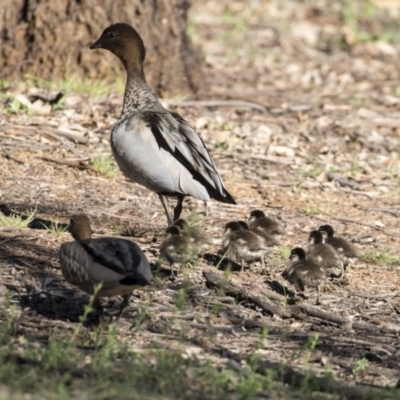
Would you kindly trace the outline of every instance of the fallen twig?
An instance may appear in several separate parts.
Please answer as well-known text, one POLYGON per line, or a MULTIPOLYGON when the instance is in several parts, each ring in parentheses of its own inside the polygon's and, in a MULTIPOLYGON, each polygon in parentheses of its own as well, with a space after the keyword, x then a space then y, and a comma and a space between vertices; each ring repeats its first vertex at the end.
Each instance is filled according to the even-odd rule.
POLYGON ((25 164, 24 163, 24 161, 22 161, 7 153, 2 153, 3 157, 7 159, 7 160, 11 160, 21 165, 25 164))
POLYGON ((88 138, 81 134, 65 127, 60 126, 55 132, 58 135, 60 135, 74 142, 81 144, 87 144, 88 142, 88 138))
POLYGON ((331 173, 326 173, 326 176, 329 181, 333 181, 332 180, 336 181, 342 186, 347 186, 354 190, 359 190, 359 189, 361 185, 358 183, 354 181, 348 179, 344 177, 339 176, 331 173))
MULTIPOLYGON (((280 306, 274 303, 264 295, 269 295, 266 290, 263 297, 253 294, 239 286, 235 285, 223 278, 215 271, 207 270, 202 273, 208 284, 215 287, 223 289, 226 294, 252 303, 270 315, 275 315, 284 318, 301 318, 301 314, 316 318, 340 325, 347 330, 356 329, 374 332, 381 332, 400 333, 400 326, 394 324, 377 326, 376 324, 370 324, 352 320, 351 317, 346 317, 330 313, 319 308, 305 304, 292 305, 288 306, 280 306)), ((276 293, 273 298, 276 299, 276 293)), ((282 299, 286 298, 282 295, 282 299)))
POLYGON ((64 165, 81 169, 86 169, 94 171, 96 171, 93 166, 84 162, 86 160, 80 159, 55 159, 50 157, 44 156, 38 158, 40 158, 40 159, 51 162, 61 165, 64 165))
POLYGON ((246 108, 250 108, 258 110, 263 112, 267 112, 267 109, 265 107, 258 103, 248 101, 240 100, 217 100, 195 101, 184 101, 166 100, 165 102, 167 106, 186 107, 223 107, 246 108))
POLYGON ((400 215, 400 211, 396 211, 392 209, 386 208, 366 208, 367 211, 376 211, 386 213, 388 213, 396 217, 399 217, 400 215))
POLYGON ((54 96, 50 98, 43 96, 39 94, 30 96, 30 100, 32 103, 38 100, 40 100, 45 103, 52 105, 55 105, 59 103, 59 102, 65 94, 65 92, 61 91, 54 96))
POLYGON ((373 294, 358 292, 350 292, 351 295, 354 296, 369 299, 380 299, 391 298, 400 296, 400 292, 393 292, 373 294))

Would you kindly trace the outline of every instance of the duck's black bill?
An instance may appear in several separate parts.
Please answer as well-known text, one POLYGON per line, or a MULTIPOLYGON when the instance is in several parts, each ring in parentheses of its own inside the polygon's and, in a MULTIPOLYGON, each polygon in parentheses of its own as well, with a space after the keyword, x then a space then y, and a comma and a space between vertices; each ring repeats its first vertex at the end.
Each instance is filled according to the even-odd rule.
POLYGON ((95 49, 102 48, 102 43, 100 39, 97 40, 97 41, 92 44, 91 44, 89 48, 91 49, 95 49))

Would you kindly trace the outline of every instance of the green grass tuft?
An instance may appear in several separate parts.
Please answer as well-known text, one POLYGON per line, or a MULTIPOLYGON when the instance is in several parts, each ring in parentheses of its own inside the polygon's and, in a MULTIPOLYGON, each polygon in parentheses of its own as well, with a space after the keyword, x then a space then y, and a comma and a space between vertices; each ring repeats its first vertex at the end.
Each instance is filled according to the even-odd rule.
POLYGON ((35 218, 36 213, 36 209, 32 210, 28 210, 28 215, 27 217, 20 215, 12 213, 11 214, 7 216, 3 214, 0 215, 0 226, 21 228, 20 229, 26 228, 32 223, 35 218))
POLYGON ((59 235, 68 231, 68 227, 63 224, 58 224, 57 222, 53 222, 53 221, 49 224, 43 224, 42 222, 42 225, 48 233, 59 235))
POLYGON ((106 153, 106 154, 97 155, 92 158, 92 163, 93 167, 97 172, 106 177, 109 178, 113 177, 116 173, 116 169, 111 155, 110 153, 106 153))
POLYGON ((372 251, 365 253, 361 256, 361 258, 364 262, 373 264, 382 265, 391 265, 400 264, 400 257, 399 255, 390 253, 386 251, 380 251, 372 250, 372 251))

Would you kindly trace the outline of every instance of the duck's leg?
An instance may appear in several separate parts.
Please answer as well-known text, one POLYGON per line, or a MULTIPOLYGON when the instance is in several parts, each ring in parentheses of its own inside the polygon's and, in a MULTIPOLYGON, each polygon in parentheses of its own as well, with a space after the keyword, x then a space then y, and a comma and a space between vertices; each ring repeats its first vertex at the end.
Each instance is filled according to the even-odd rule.
POLYGON ((345 263, 347 262, 343 259, 341 263, 341 273, 340 280, 343 280, 346 276, 346 271, 348 263, 349 262, 345 263))
POLYGON ((174 209, 174 214, 173 218, 175 222, 177 220, 179 219, 182 212, 183 206, 183 201, 185 197, 186 196, 181 195, 177 197, 179 198, 178 199, 176 207, 174 209))
POLYGON ((102 316, 104 311, 104 309, 99 298, 97 296, 93 298, 93 301, 92 299, 90 304, 89 302, 89 306, 91 306, 93 311, 94 311, 99 314, 98 315, 102 316))
POLYGON ((205 216, 208 217, 209 217, 210 212, 209 207, 210 209, 210 202, 208 202, 204 201, 205 211, 205 216))
POLYGON ((168 226, 172 226, 173 225, 173 221, 169 213, 168 208, 168 204, 166 196, 162 194, 158 194, 163 207, 166 215, 167 217, 168 222, 168 226))
POLYGON ((97 323, 95 324, 101 323, 101 324, 109 322, 105 317, 104 310, 104 309, 99 298, 100 297, 95 297, 90 301, 88 306, 91 308, 91 313, 90 311, 89 316, 91 323, 97 323))
POLYGON ((180 267, 180 274, 184 273, 183 272, 183 268, 184 270, 185 263, 182 263, 180 267))
POLYGON ((321 285, 319 283, 317 286, 316 284, 317 295, 317 299, 316 303, 317 305, 321 304, 320 299, 320 289, 321 285))
POLYGON ((265 269, 265 265, 264 254, 261 255, 261 259, 262 271, 260 272, 264 273, 265 269))
POLYGON ((241 260, 241 268, 240 272, 242 273, 244 270, 244 262, 245 264, 243 257, 241 260))
POLYGON ((341 275, 340 280, 343 280, 345 277, 345 271, 343 263, 341 265, 341 275))
POLYGON ((123 300, 120 305, 120 309, 119 312, 116 317, 115 322, 121 317, 125 309, 128 305, 130 300, 131 294, 132 293, 128 293, 128 294, 123 295, 123 300))

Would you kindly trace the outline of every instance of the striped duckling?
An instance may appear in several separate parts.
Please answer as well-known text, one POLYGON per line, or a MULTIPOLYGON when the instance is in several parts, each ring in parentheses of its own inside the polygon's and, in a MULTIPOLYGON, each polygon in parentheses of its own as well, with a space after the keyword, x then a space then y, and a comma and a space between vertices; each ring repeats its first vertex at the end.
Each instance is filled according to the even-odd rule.
POLYGON ((166 260, 170 264, 171 270, 171 275, 174 276, 174 270, 173 265, 176 263, 181 264, 180 271, 181 273, 185 264, 191 261, 197 257, 198 253, 197 248, 188 235, 182 234, 178 226, 174 226, 167 227, 166 231, 167 235, 168 235, 160 245, 160 258, 166 260))
POLYGON ((270 234, 263 230, 258 229, 255 227, 250 227, 247 223, 246 221, 240 220, 238 221, 237 221, 240 225, 242 229, 246 229, 249 230, 262 237, 269 248, 270 250, 268 253, 278 248, 280 244, 280 243, 276 236, 270 234))
POLYGON ((319 230, 314 230, 310 232, 309 239, 309 245, 307 251, 307 257, 313 259, 319 265, 326 269, 329 274, 333 272, 334 274, 338 267, 341 271, 341 277, 344 273, 344 266, 343 257, 329 244, 325 243, 324 238, 322 234, 319 230))
POLYGON ((283 273, 284 278, 295 285, 296 289, 303 293, 306 287, 315 287, 317 294, 317 304, 320 304, 320 291, 327 277, 327 273, 326 269, 319 265, 311 258, 307 258, 305 250, 299 247, 292 249, 289 258, 291 262, 288 268, 283 273))
POLYGON ((284 234, 284 230, 280 223, 276 220, 266 215, 263 211, 259 210, 254 210, 250 212, 249 221, 249 225, 251 229, 257 231, 269 234, 270 235, 277 236, 279 237, 284 234))
POLYGON ((260 259, 262 264, 262 271, 266 270, 265 269, 264 255, 272 250, 271 249, 264 238, 248 229, 243 229, 239 221, 233 221, 226 224, 222 241, 222 251, 228 258, 241 263, 241 272, 243 271, 245 262, 251 262, 260 259))
POLYGON ((63 277, 70 283, 90 295, 94 294, 95 289, 100 283, 100 288, 97 293, 95 299, 98 304, 98 297, 109 297, 119 295, 123 296, 118 318, 128 304, 132 291, 139 287, 150 285, 152 280, 151 268, 141 248, 132 241, 111 237, 91 239, 92 231, 89 218, 83 214, 71 216, 69 230, 75 241, 62 244, 59 251, 59 256, 63 277))
POLYGON ((354 245, 343 238, 334 236, 334 228, 330 225, 326 224, 319 227, 319 230, 322 234, 326 243, 334 247, 337 252, 342 255, 344 271, 346 271, 348 264, 353 262, 361 256, 359 252, 354 245))
POLYGON ((198 252, 200 254, 202 254, 209 249, 210 246, 220 244, 220 240, 215 239, 205 231, 199 227, 193 225, 189 225, 189 223, 184 219, 180 218, 174 222, 174 225, 178 227, 180 231, 181 235, 186 236, 185 235, 189 237, 193 245, 197 246, 198 252))

